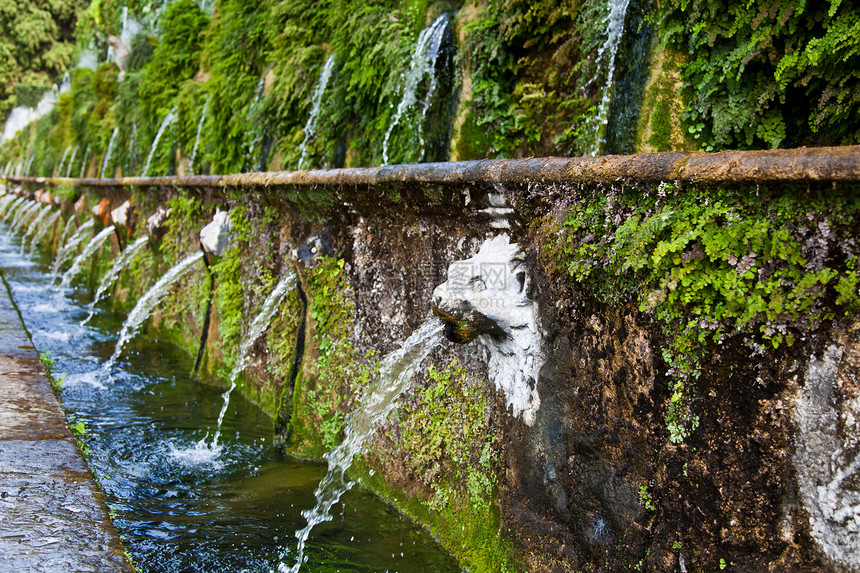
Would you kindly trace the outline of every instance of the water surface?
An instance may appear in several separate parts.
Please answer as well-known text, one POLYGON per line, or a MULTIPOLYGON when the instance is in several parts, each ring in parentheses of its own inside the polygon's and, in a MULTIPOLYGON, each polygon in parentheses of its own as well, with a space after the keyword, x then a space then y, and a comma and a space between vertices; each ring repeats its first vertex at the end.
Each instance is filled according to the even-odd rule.
MULTIPOLYGON (((5 224, 0 230, 0 269, 38 350, 49 352, 57 376, 66 376, 59 396, 71 422, 81 422, 88 428, 82 440, 91 453, 88 460, 104 492, 115 523, 135 564, 144 572, 231 572, 272 570, 296 548, 295 531, 306 524, 300 512, 314 505, 314 490, 326 471, 325 465, 293 459, 272 443, 272 421, 241 396, 233 399, 223 421, 222 454, 215 462, 195 464, 173 454, 177 450, 187 450, 214 432, 222 402, 221 390, 192 382, 188 374, 194 365, 190 357, 170 345, 137 337, 130 342, 112 370, 112 382, 101 378, 98 371, 112 354, 124 316, 106 310, 104 300, 87 326, 80 326, 93 295, 80 287, 68 289, 64 297, 55 297, 47 270, 51 261, 37 254, 31 259, 21 253, 19 240, 5 224)), ((435 572, 460 571, 454 560, 426 533, 370 493, 353 488, 334 509, 333 521, 319 525, 307 543, 305 571, 368 571, 435 572)))

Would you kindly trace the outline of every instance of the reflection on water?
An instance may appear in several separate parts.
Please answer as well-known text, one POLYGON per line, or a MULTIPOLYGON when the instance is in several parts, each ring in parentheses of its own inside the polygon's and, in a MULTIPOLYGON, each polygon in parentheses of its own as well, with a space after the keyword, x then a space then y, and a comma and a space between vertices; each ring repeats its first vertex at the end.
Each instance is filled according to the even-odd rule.
MULTIPOLYGON (((113 383, 104 385, 97 373, 111 354, 124 317, 99 308, 87 327, 78 324, 87 315, 88 294, 70 290, 62 300, 52 301, 46 258, 34 259, 38 265, 30 265, 20 253, 19 239, 4 228, 0 233, 0 267, 39 351, 49 351, 57 374, 66 373, 60 399, 70 419, 84 422, 88 430, 84 440, 92 452, 89 462, 105 492, 115 522, 136 565, 145 572, 214 571, 270 571, 278 565, 280 547, 293 545, 293 532, 305 523, 300 511, 314 504, 314 490, 325 473, 325 465, 295 460, 272 444, 272 420, 242 398, 233 400, 223 422, 222 455, 209 464, 189 463, 171 453, 193 448, 216 425, 222 401, 220 390, 193 383, 188 377, 193 365, 190 358, 170 345, 139 339, 132 340, 113 370, 113 383)), ((424 532, 366 491, 352 490, 345 495, 331 522, 319 525, 308 543, 306 571, 385 571, 422 572, 459 571, 455 562, 424 532)))

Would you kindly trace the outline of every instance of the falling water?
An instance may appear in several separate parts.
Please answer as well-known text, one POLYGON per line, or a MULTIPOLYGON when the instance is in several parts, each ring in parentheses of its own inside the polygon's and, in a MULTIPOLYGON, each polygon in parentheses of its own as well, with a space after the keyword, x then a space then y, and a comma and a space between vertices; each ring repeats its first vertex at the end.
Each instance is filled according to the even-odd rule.
POLYGON ((197 128, 195 140, 189 162, 189 174, 193 175, 194 172, 193 168, 202 130, 207 114, 212 97, 211 94, 204 104, 199 122, 197 128))
POLYGON ((279 573, 297 573, 303 563, 305 544, 312 530, 317 524, 331 520, 330 510, 354 484, 346 479, 346 474, 352 463, 353 457, 361 451, 364 443, 373 436, 376 424, 384 420, 397 404, 400 396, 405 390, 422 361, 441 340, 443 325, 440 321, 434 319, 428 321, 418 329, 396 350, 387 355, 381 364, 378 376, 361 401, 361 405, 349 417, 343 442, 324 456, 328 463, 328 472, 315 491, 317 502, 312 510, 301 512, 307 520, 307 525, 295 533, 298 541, 295 565, 291 567, 282 562, 278 567, 279 573))
POLYGON ((422 124, 430 103, 437 81, 435 71, 436 64, 449 20, 448 13, 439 16, 426 28, 420 33, 416 46, 411 58, 410 67, 404 78, 403 94, 393 119, 385 135, 383 142, 383 164, 389 164, 388 145, 390 136, 405 112, 417 103, 417 91, 419 84, 426 74, 430 76, 430 83, 422 104, 421 113, 418 125, 419 148, 418 153, 419 161, 423 154, 424 143, 422 132, 422 124))
POLYGON ((62 170, 66 159, 71 150, 71 145, 66 147, 66 148, 62 157, 59 165, 56 171, 56 176, 61 178, 62 174, 62 170))
POLYGON ((114 146, 116 138, 120 129, 116 126, 113 131, 108 145, 103 163, 100 174, 100 178, 104 178, 106 170, 109 164, 114 146))
POLYGON ((101 279, 93 301, 89 305, 89 311, 87 317, 80 323, 83 327, 94 315, 96 305, 111 286, 117 279, 122 270, 129 264, 148 242, 148 235, 143 235, 130 245, 126 247, 114 261, 110 269, 101 279))
POLYGON ((157 146, 166 128, 175 120, 177 116, 176 111, 177 109, 175 105, 165 117, 160 126, 150 150, 141 176, 146 178, 152 158, 157 148, 157 146))
POLYGON ((221 449, 218 445, 224 418, 230 402, 231 393, 236 387, 236 380, 247 364, 249 352, 254 343, 265 331, 286 295, 296 287, 296 276, 294 272, 289 272, 275 287, 264 302, 259 312, 250 325, 248 334, 241 342, 239 348, 239 355, 236 364, 230 374, 230 386, 222 395, 223 403, 219 414, 215 433, 211 444, 205 443, 208 435, 196 443, 193 447, 182 449, 171 446, 171 455, 187 465, 195 465, 212 462, 220 455, 221 449))
POLYGON ((595 156, 599 154, 605 142, 605 130, 608 119, 609 106, 611 101, 614 83, 615 64, 618 48, 624 32, 624 24, 629 0, 609 0, 610 12, 605 20, 606 28, 606 42, 599 48, 596 60, 598 66, 597 73, 602 69, 604 58, 608 53, 608 61, 606 65, 607 77, 598 109, 598 113, 595 119, 595 136, 590 155, 595 156))
POLYGON ((306 158, 307 151, 306 147, 309 140, 315 134, 317 117, 321 106, 321 101, 331 75, 336 55, 332 54, 326 61, 323 69, 319 77, 312 99, 312 110, 304 129, 304 139, 300 147, 300 158, 297 169, 301 170, 303 164, 306 158))
POLYGON ((12 194, 7 194, 0 199, 0 213, 5 213, 5 211, 11 203, 18 199, 18 197, 12 194))
MULTIPOLYGON (((57 277, 61 266, 68 258, 72 253, 76 251, 82 241, 84 232, 89 229, 92 229, 95 223, 94 219, 89 219, 77 229, 73 235, 66 241, 62 245, 52 264, 51 271, 52 276, 57 277)), ((66 232, 71 225, 71 218, 67 224, 66 232)), ((64 232, 64 235, 68 233, 64 232)))
MULTIPOLYGON (((66 171, 65 177, 68 178, 70 175, 76 156, 78 149, 79 151, 79 146, 76 145, 73 150, 72 155, 69 161, 66 171)), ((60 175, 59 172, 58 175, 60 175)))
POLYGON ((25 246, 28 240, 39 227, 40 224, 52 209, 51 205, 45 205, 38 214, 32 221, 28 227, 21 240, 21 253, 25 252, 25 246))
POLYGON ((12 228, 15 230, 20 232, 24 224, 25 224, 31 220, 32 216, 41 205, 35 201, 31 201, 17 213, 12 223, 12 228))
POLYGON ((203 257, 203 251, 198 251, 182 260, 168 271, 162 278, 139 299, 136 305, 123 324, 118 341, 113 354, 106 364, 102 367, 102 374, 109 378, 111 369, 121 353, 123 346, 134 336, 141 325, 151 314, 155 308, 167 294, 171 286, 175 283, 194 267, 203 257))
MULTIPOLYGON (((265 84, 265 76, 261 77, 256 89, 255 96, 247 111, 246 119, 251 126, 250 130, 251 137, 246 146, 245 151, 245 157, 246 161, 251 161, 255 150, 262 138, 263 132, 262 122, 255 121, 255 114, 264 94, 265 84)), ((253 163, 251 163, 251 169, 253 169, 253 163)))
POLYGON ((62 210, 57 210, 54 214, 47 218, 37 231, 35 235, 30 242, 28 253, 32 253, 35 247, 39 244, 45 233, 55 225, 58 219, 62 216, 62 210))
POLYGON ((127 160, 126 171, 129 173, 135 173, 136 171, 137 160, 136 147, 136 121, 133 121, 131 134, 129 140, 129 144, 127 160))
POLYGON ((90 146, 88 145, 85 150, 85 152, 82 164, 80 173, 79 178, 83 178, 86 172, 87 165, 87 161, 89 157, 89 154, 90 146))
POLYGON ((16 197, 12 202, 12 203, 6 211, 4 215, 4 220, 9 221, 15 211, 24 203, 25 199, 22 197, 16 197))
POLYGON ((217 445, 224 417, 229 404, 230 393, 236 388, 236 379, 246 366, 249 351, 254 343, 265 331, 287 293, 293 290, 296 284, 296 274, 290 271, 276 286, 264 302, 260 311, 251 324, 247 337, 240 343, 238 360, 230 375, 230 388, 223 394, 224 402, 218 418, 218 423, 211 447, 214 451, 217 445))
POLYGON ((70 285, 72 281, 82 269, 83 262, 88 259, 98 250, 114 231, 115 227, 112 225, 105 228, 94 237, 88 243, 81 253, 76 257, 71 267, 64 273, 60 286, 61 291, 70 285))

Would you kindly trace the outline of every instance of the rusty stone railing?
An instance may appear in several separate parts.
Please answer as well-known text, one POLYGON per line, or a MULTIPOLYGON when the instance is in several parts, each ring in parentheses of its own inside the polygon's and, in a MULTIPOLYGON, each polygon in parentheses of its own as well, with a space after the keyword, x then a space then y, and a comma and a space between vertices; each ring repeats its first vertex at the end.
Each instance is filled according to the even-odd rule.
POLYGON ((860 181, 860 145, 856 146, 807 148, 784 150, 704 152, 668 152, 596 157, 507 159, 397 165, 376 167, 277 172, 264 172, 202 176, 131 177, 108 179, 84 178, 80 179, 27 177, 8 177, 8 182, 46 186, 64 184, 94 188, 157 187, 229 188, 378 185, 418 184, 456 185, 482 183, 493 184, 513 184, 529 182, 552 183, 572 183, 581 182, 604 183, 622 180, 641 182, 677 181, 702 185, 718 183, 779 183, 860 181))

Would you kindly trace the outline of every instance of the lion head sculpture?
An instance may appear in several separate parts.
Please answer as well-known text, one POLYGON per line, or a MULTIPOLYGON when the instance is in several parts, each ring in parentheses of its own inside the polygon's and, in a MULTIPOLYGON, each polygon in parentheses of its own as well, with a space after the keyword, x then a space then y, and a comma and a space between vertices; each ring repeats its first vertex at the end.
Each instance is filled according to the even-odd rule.
POLYGON ((504 391, 508 408, 531 426, 540 407, 540 399, 537 387, 538 373, 543 363, 537 306, 529 296, 530 276, 523 252, 516 243, 511 243, 507 233, 486 241, 472 258, 450 263, 447 281, 436 287, 433 294, 433 312, 446 323, 445 335, 453 342, 466 343, 476 339, 490 351, 489 370, 497 388, 504 391))

